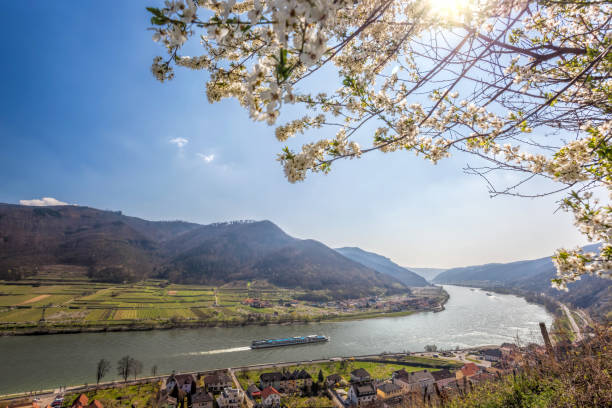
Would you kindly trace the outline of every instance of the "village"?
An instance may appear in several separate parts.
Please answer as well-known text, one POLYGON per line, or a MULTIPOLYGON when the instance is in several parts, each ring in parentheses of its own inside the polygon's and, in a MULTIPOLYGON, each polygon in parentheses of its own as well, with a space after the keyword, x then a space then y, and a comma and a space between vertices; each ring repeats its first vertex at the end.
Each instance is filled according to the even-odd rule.
MULTIPOLYGON (((376 296, 345 300, 339 300, 324 302, 309 302, 305 305, 316 308, 323 308, 343 313, 352 313, 367 310, 382 312, 424 311, 429 310, 436 312, 444 310, 443 302, 434 297, 402 295, 404 296, 376 297, 376 296)), ((274 307, 273 303, 269 301, 257 298, 246 298, 240 304, 257 309, 265 309, 274 307)), ((279 300, 278 305, 288 308, 299 306, 299 302, 295 300, 279 300)), ((276 311, 274 316, 279 316, 276 311)))
MULTIPOLYGON (((193 408, 239 408, 324 407, 352 408, 357 407, 416 407, 425 402, 434 406, 441 402, 466 393, 485 382, 498 380, 517 369, 524 351, 515 345, 507 343, 501 346, 466 350, 437 351, 414 353, 387 354, 269 365, 262 365, 193 373, 174 373, 164 376, 114 382, 66 390, 56 394, 0 402, 0 407, 23 408, 52 408, 59 407, 82 408, 124 407, 193 408), (128 396, 130 392, 140 393, 140 399, 128 396), (108 399, 111 394, 115 400, 108 399)), ((542 346, 530 345, 531 351, 545 352, 542 346)))

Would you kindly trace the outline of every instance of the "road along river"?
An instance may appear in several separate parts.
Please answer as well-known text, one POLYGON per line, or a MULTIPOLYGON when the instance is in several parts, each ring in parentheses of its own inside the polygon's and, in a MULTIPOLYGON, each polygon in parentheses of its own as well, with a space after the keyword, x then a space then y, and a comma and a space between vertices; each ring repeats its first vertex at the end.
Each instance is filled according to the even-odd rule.
POLYGON ((541 306, 527 303, 524 299, 511 295, 487 294, 482 290, 447 285, 443 286, 450 295, 445 311, 420 313, 407 316, 351 321, 287 325, 251 326, 232 328, 211 328, 124 332, 93 333, 0 337, 0 394, 53 388, 62 385, 75 385, 95 382, 96 363, 102 358, 109 360, 113 366, 105 380, 117 379, 115 365, 122 356, 129 355, 141 361, 145 367, 142 375, 150 375, 151 368, 156 364, 158 373, 177 371, 197 371, 254 364, 306 360, 343 356, 373 354, 385 352, 422 351, 427 344, 435 344, 440 348, 468 347, 514 341, 517 336, 524 342, 540 342, 538 322, 543 321, 549 326, 554 318, 541 306), (302 335, 321 334, 331 337, 329 342, 309 345, 252 350, 248 347, 252 340, 302 335))

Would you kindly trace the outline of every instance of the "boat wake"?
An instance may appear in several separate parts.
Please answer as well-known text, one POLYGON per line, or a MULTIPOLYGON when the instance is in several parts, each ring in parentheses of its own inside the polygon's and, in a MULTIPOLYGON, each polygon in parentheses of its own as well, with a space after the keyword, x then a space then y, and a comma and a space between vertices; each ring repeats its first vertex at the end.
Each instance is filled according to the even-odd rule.
POLYGON ((226 353, 245 351, 247 351, 251 349, 250 347, 238 347, 234 348, 222 349, 215 350, 201 351, 193 352, 181 353, 178 355, 193 355, 191 356, 200 355, 210 355, 226 353))

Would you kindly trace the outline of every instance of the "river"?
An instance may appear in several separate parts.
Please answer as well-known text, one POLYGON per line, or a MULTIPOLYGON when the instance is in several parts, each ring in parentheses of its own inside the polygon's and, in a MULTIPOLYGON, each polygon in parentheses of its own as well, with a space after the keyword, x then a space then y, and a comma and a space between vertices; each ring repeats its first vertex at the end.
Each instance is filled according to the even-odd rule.
POLYGON ((435 344, 440 348, 466 347, 513 342, 517 336, 524 342, 540 342, 538 322, 543 321, 549 326, 553 319, 542 306, 527 303, 524 299, 511 295, 486 295, 484 291, 455 286, 444 285, 450 296, 445 311, 437 313, 428 312, 399 317, 292 325, 249 326, 236 328, 209 328, 130 332, 90 333, 31 336, 0 337, 0 394, 53 388, 62 385, 74 385, 95 382, 95 366, 102 357, 110 361, 113 366, 105 380, 117 379, 114 363, 126 354, 142 361, 144 368, 143 375, 149 375, 152 366, 157 365, 159 374, 173 371, 200 371, 253 364, 316 359, 343 356, 373 354, 384 352, 421 351, 428 344, 435 344), (323 334, 330 337, 330 342, 311 345, 259 350, 251 350, 247 347, 253 339, 274 338, 308 334, 323 334))

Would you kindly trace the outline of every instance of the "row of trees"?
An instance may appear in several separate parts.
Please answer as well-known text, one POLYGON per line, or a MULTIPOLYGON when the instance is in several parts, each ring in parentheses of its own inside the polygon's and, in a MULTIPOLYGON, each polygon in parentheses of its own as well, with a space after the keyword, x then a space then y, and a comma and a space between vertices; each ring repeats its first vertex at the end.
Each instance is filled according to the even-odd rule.
MULTIPOLYGON (((126 382, 132 374, 136 380, 136 377, 143 372, 143 366, 142 362, 128 355, 126 355, 119 360, 116 367, 118 375, 126 382)), ((96 385, 107 375, 111 367, 111 362, 103 358, 97 363, 96 372, 96 385)), ((153 365, 151 368, 151 376, 157 376, 157 365, 153 365)))

